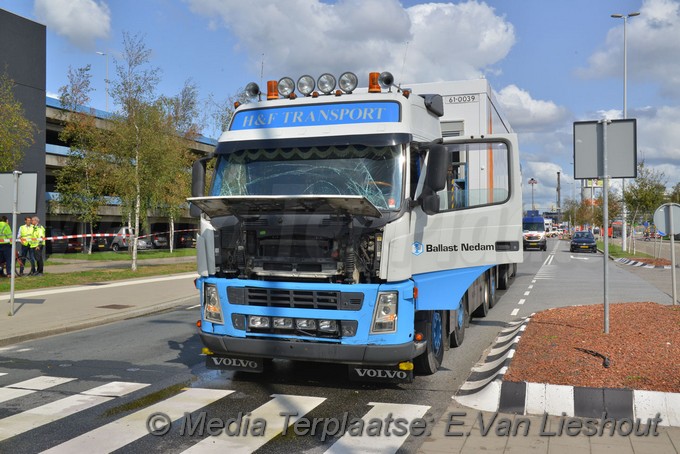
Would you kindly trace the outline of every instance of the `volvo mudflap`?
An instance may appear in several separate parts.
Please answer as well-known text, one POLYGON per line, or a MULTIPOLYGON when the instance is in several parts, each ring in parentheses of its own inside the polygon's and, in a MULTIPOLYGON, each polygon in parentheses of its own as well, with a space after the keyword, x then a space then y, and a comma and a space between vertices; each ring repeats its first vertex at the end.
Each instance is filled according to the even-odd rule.
POLYGON ((206 369, 227 370, 262 373, 264 369, 264 362, 263 358, 249 357, 225 356, 210 354, 206 356, 206 369))
POLYGON ((349 379, 353 381, 391 383, 410 383, 414 380, 413 367, 413 363, 409 362, 405 362, 394 366, 374 365, 348 365, 349 379))

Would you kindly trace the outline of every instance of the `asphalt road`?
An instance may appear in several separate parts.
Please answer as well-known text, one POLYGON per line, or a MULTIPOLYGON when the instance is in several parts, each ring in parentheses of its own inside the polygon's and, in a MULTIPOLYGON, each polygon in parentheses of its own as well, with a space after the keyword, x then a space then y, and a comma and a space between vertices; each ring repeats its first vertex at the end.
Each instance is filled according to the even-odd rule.
MULTIPOLYGON (((278 436, 284 426, 283 411, 291 418, 326 421, 379 418, 384 421, 388 414, 410 420, 419 416, 434 422, 444 413, 452 397, 506 322, 555 306, 602 303, 603 258, 601 254, 571 254, 565 241, 550 240, 547 252, 527 252, 511 289, 501 293, 497 304, 485 319, 473 319, 462 348, 448 350, 442 369, 434 376, 418 377, 412 384, 388 385, 349 383, 345 366, 273 360, 263 375, 206 370, 200 353, 201 345, 196 332, 197 309, 187 306, 163 313, 0 348, 0 441, 0 452, 40 452, 53 447, 53 452, 116 451, 129 453, 197 451, 284 453, 297 452, 334 452, 343 446, 347 452, 364 452, 371 448, 381 452, 416 452, 426 437, 363 437, 322 436, 321 426, 300 436, 278 436), (262 436, 219 438, 231 442, 222 446, 215 437, 208 437, 209 426, 201 423, 202 411, 206 421, 234 419, 229 427, 250 433, 262 429, 262 436), (173 421, 170 431, 161 437, 147 434, 146 419, 156 411, 170 416, 173 421)), ((669 299, 666 293, 649 284, 626 267, 609 262, 610 302, 669 299)))

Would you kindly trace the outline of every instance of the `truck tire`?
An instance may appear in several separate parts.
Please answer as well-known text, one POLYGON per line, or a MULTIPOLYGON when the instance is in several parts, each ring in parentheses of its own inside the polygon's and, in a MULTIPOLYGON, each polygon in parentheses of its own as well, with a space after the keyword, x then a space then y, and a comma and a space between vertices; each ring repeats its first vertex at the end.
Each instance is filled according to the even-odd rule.
POLYGON ((510 269, 509 265, 501 265, 500 269, 499 274, 498 288, 502 290, 506 290, 509 288, 510 278, 510 269))
POLYGON ((468 323, 469 317, 467 302, 465 296, 460 300, 459 309, 453 312, 452 322, 456 324, 450 336, 450 347, 457 347, 461 346, 464 340, 465 330, 468 323))
POLYGON ((482 300, 481 304, 477 307, 473 313, 473 316, 482 318, 487 316, 488 312, 490 308, 490 288, 489 281, 486 275, 482 278, 482 285, 483 287, 481 293, 482 300))
POLYGON ((115 242, 112 246, 112 250, 115 252, 118 252, 119 250, 119 245, 116 243, 115 242))
POLYGON ((497 282, 496 284, 497 278, 497 273, 496 269, 491 269, 489 272, 489 282, 490 296, 489 307, 492 308, 494 307, 497 301, 497 282))
POLYGON ((438 370, 442 362, 445 348, 444 343, 444 327, 442 311, 428 311, 428 319, 425 325, 425 335, 427 342, 426 351, 414 359, 414 364, 416 372, 423 375, 432 375, 438 370))

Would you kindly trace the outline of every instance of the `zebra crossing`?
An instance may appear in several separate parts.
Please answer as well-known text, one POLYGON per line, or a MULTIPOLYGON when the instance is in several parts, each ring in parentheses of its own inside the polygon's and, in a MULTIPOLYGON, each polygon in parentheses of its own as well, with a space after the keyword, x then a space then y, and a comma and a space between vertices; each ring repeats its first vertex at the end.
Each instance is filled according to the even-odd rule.
MULTIPOLYGON (((408 427, 413 420, 425 417, 431 407, 425 405, 367 402, 365 414, 347 421, 347 413, 338 417, 337 403, 329 403, 325 397, 279 394, 270 395, 269 400, 244 413, 228 414, 208 407, 224 399, 243 398, 242 393, 226 389, 184 388, 179 393, 113 420, 107 419, 99 426, 66 440, 62 439, 43 449, 45 453, 111 452, 124 448, 128 450, 133 443, 142 442, 146 449, 157 444, 159 450, 181 437, 179 449, 186 453, 227 452, 234 454, 254 452, 280 436, 310 436, 326 453, 335 454, 358 452, 396 453, 410 436, 408 427), (373 424, 374 432, 363 430, 373 424), (381 426, 375 429, 376 420, 381 426)), ((60 422, 111 401, 132 399, 131 395, 152 385, 145 383, 113 381, 77 392, 79 381, 75 378, 44 375, 0 386, 0 411, 7 405, 9 415, 0 419, 0 452, 5 451, 3 444, 18 436, 40 439, 41 431, 50 432, 55 426, 45 427, 60 422), (26 406, 17 404, 36 393, 51 393, 46 404, 34 406, 42 399, 34 399, 26 406), (25 410, 14 414, 10 408, 20 408, 25 410), (67 393, 62 385, 69 385, 67 393)), ((3 382, 11 381, 12 373, 0 372, 3 382)))

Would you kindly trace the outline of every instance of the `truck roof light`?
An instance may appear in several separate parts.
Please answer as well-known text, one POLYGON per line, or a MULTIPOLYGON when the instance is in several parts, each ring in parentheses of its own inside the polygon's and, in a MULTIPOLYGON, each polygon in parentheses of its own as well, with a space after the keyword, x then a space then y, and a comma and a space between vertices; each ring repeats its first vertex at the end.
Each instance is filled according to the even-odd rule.
POLYGON ((389 72, 382 72, 379 77, 378 80, 379 83, 382 88, 390 88, 394 83, 394 79, 393 75, 389 72))
POLYGON ((368 92, 371 93, 380 93, 381 91, 381 87, 379 83, 379 78, 380 74, 377 72, 373 72, 369 73, 369 85, 368 92))
POLYGON ((320 91, 325 94, 329 94, 335 89, 336 85, 336 78, 332 75, 328 73, 324 73, 319 77, 317 81, 317 85, 320 91))
POLYGON ((335 91, 335 96, 339 97, 340 96, 343 94, 342 90, 338 89, 336 90, 335 91))
POLYGON ((350 95, 356 88, 358 84, 358 78, 354 73, 350 72, 345 72, 340 76, 339 81, 339 86, 342 91, 350 95))
POLYGON ((236 109, 239 107, 240 107, 241 103, 239 101, 235 101, 233 105, 235 110, 236 109))
POLYGON ((294 92, 295 87, 295 83, 292 78, 288 77, 282 77, 278 82, 278 92, 283 98, 287 98, 290 94, 294 92))
POLYGON ((267 81, 267 100, 273 100, 278 99, 278 82, 275 80, 269 80, 271 81, 267 81))
POLYGON ((253 82, 251 82, 246 85, 245 91, 247 96, 251 99, 258 97, 261 93, 260 89, 257 83, 253 82))
POLYGON ((313 77, 308 75, 303 75, 298 79, 297 84, 298 91, 305 96, 309 96, 314 90, 315 86, 315 82, 313 77))

